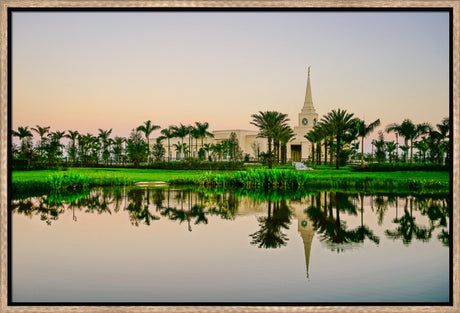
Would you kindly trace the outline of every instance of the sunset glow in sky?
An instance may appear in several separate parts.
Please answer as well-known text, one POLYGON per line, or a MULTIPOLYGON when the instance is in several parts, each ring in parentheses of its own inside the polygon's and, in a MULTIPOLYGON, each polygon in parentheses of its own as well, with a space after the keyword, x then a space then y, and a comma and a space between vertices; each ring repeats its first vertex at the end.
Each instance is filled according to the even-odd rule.
POLYGON ((449 115, 449 17, 447 12, 167 12, 146 12, 14 12, 12 27, 13 79, 12 126, 51 126, 52 130, 75 130, 97 134, 99 129, 113 129, 112 136, 128 136, 131 129, 149 119, 163 128, 173 125, 207 121, 211 130, 226 129, 256 129, 249 123, 251 114, 266 110, 276 110, 288 114, 293 127, 303 105, 308 66, 311 66, 311 80, 314 105, 320 116, 336 108, 345 109, 370 122, 380 117, 383 126, 409 118, 416 123, 427 122, 436 124, 449 115))

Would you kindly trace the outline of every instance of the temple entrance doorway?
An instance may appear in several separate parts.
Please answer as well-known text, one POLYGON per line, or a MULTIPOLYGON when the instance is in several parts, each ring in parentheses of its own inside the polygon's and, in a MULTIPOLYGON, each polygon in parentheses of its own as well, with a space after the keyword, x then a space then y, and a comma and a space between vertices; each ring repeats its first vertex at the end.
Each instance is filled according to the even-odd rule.
POLYGON ((294 162, 300 162, 301 160, 301 145, 291 145, 291 161, 294 162))

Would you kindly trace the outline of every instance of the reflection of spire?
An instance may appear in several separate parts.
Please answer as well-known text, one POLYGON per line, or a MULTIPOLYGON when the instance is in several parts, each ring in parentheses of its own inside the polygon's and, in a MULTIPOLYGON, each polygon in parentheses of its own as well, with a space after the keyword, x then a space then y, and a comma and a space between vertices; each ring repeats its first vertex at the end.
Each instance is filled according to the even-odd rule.
POLYGON ((312 223, 305 215, 301 216, 297 215, 298 223, 298 230, 302 238, 304 246, 305 257, 306 267, 306 273, 308 279, 309 277, 309 265, 311 248, 312 242, 314 235, 314 231, 312 225, 312 223))

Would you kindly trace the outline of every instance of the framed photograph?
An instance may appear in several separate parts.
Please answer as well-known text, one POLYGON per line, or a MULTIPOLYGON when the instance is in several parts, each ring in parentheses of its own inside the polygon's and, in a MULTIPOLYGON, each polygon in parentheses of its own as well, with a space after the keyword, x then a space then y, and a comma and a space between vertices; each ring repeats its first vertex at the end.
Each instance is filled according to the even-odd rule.
POLYGON ((459 312, 459 197, 459 47, 460 3, 453 1, 137 1, 7 1, 1 1, 1 191, 1 312, 342 312, 459 312))

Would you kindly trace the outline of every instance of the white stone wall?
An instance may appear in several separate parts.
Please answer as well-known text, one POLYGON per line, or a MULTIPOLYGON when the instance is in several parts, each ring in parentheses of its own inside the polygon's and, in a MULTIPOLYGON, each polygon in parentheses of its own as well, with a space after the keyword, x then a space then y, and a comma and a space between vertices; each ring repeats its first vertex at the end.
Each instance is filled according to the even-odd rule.
MULTIPOLYGON (((214 134, 214 138, 209 137, 203 138, 203 145, 208 143, 211 144, 215 144, 227 139, 229 139, 232 132, 236 132, 235 133, 239 142, 240 147, 243 151, 243 155, 248 154, 253 158, 255 158, 254 151, 250 144, 257 142, 260 148, 260 152, 267 152, 267 142, 266 138, 258 138, 257 136, 258 132, 249 130, 237 130, 218 130, 211 132, 214 134)), ((172 145, 182 142, 181 138, 170 138, 170 149, 172 156, 171 160, 176 160, 176 148, 172 145)), ((192 144, 191 151, 193 155, 197 156, 197 152, 202 147, 201 143, 201 139, 198 139, 198 146, 196 150, 196 140, 192 137, 192 144)), ((168 140, 164 139, 162 142, 165 148, 166 152, 166 157, 167 159, 168 147, 168 140)), ((189 145, 189 136, 187 135, 182 141, 188 145, 189 145)), ((150 138, 150 142, 151 148, 156 142, 156 138, 150 138)))

